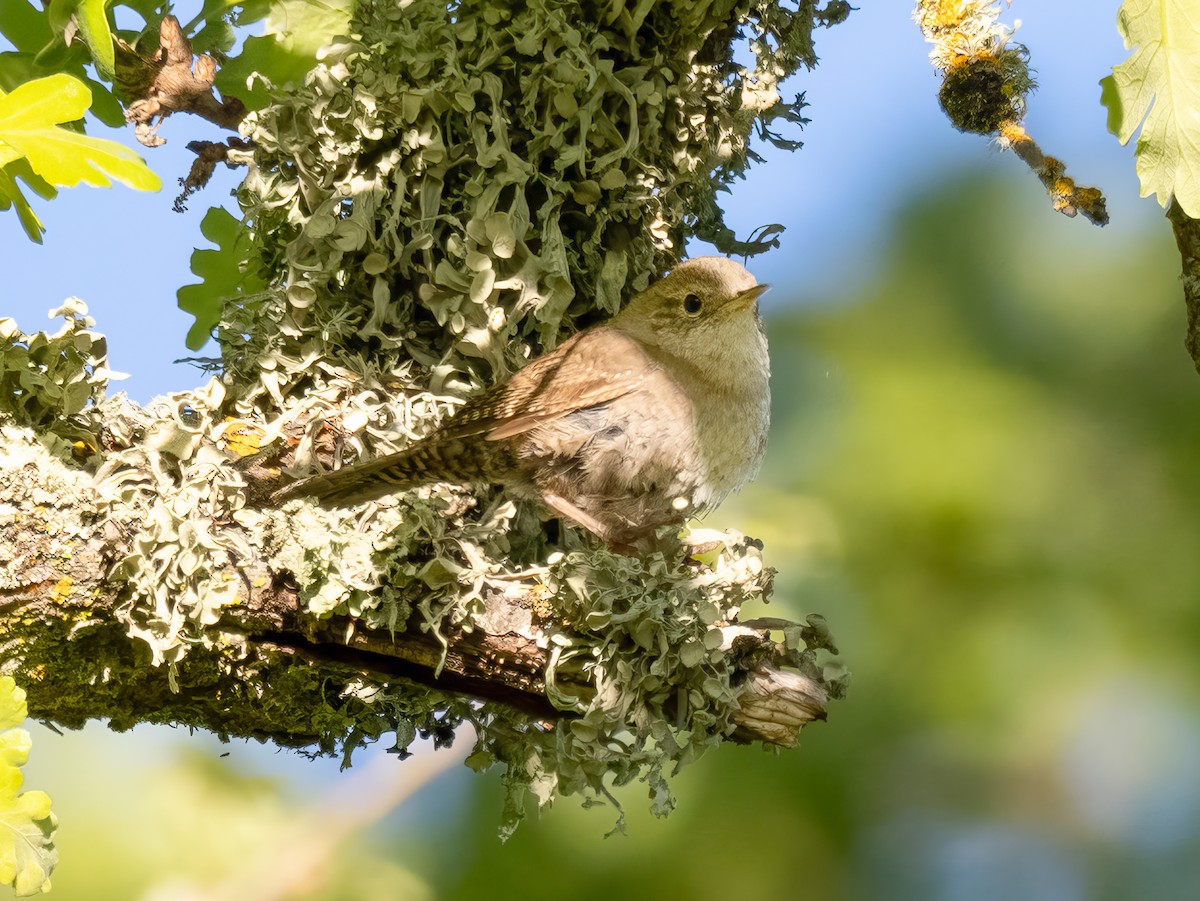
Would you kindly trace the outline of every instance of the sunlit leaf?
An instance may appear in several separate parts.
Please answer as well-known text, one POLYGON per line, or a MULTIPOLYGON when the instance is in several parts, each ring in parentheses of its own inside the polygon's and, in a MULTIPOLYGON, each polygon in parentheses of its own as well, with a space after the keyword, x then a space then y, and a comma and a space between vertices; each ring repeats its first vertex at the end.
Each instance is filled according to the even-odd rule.
POLYGON ((29 188, 44 198, 50 199, 57 195, 57 191, 32 171, 26 159, 20 159, 0 168, 0 212, 14 207, 22 226, 29 238, 37 243, 41 243, 45 229, 40 220, 26 199, 16 179, 21 178, 29 188))
MULTIPOLYGON (((85 42, 91 43, 91 39, 84 34, 84 41, 75 41, 68 48, 63 35, 63 14, 68 16, 73 6, 56 3, 40 9, 28 0, 1 0, 0 5, 0 33, 16 48, 16 52, 0 53, 0 89, 14 90, 23 83, 52 74, 70 74, 85 82, 92 91, 91 114, 110 127, 123 127, 125 123, 122 107, 112 94, 108 84, 92 79, 85 66, 98 51, 85 49, 85 42)), ((90 24, 80 21, 81 33, 85 25, 90 28, 90 24)), ((113 48, 110 34, 107 46, 113 48)))
MULTIPOLYGON (((266 36, 246 38, 241 55, 227 61, 217 73, 216 86, 224 94, 238 97, 252 110, 266 106, 267 96, 259 76, 276 87, 300 79, 315 65, 317 50, 336 36, 346 33, 353 4, 350 0, 277 0, 269 4, 265 25, 266 36)), ((261 10, 258 6, 242 14, 244 18, 258 15, 261 10)))
POLYGON ((135 152, 116 142, 91 137, 59 127, 61 123, 74 121, 82 117, 91 102, 91 92, 80 80, 60 73, 30 82, 0 97, 0 166, 24 157, 34 171, 48 182, 60 186, 74 186, 81 182, 98 186, 110 187, 112 178, 138 190, 159 190, 162 181, 135 152))
POLYGON ((98 74, 106 81, 111 81, 114 75, 115 53, 112 36, 109 26, 106 9, 109 0, 80 0, 76 10, 76 19, 81 37, 89 49, 98 74))
POLYGON ((0 742, 0 884, 12 886, 18 896, 27 896, 50 890, 49 876, 57 862, 57 852, 53 842, 57 821, 50 808, 50 798, 42 791, 21 792, 22 776, 19 768, 27 759, 30 742, 27 731, 16 728, 26 717, 25 694, 9 676, 0 677, 0 742))
POLYGON ((27 710, 24 690, 17 687, 11 676, 0 676, 0 730, 5 731, 12 729, 20 725, 25 719, 27 715, 27 710))
POLYGON ((1102 101, 1108 109, 1108 128, 1125 144, 1141 126, 1141 134, 1136 145, 1137 168, 1143 197, 1153 193, 1164 207, 1174 197, 1191 217, 1200 217, 1200 118, 1196 112, 1200 107, 1200 29, 1193 0, 1126 0, 1119 13, 1118 26, 1127 47, 1137 47, 1127 61, 1114 68, 1112 75, 1102 80, 1102 101))

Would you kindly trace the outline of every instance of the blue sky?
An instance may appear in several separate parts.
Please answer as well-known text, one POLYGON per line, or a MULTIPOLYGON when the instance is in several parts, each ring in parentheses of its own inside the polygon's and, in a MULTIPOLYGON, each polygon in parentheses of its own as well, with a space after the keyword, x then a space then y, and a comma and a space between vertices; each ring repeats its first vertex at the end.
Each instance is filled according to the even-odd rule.
MULTIPOLYGON (((1081 250, 1098 253, 1155 222, 1165 230, 1157 204, 1139 199, 1131 148, 1121 147, 1105 128, 1097 81, 1125 56, 1116 28, 1117 0, 1064 0, 1054 3, 1015 2, 1005 20, 1024 17, 1017 36, 1029 46, 1041 89, 1033 97, 1026 124, 1045 151, 1061 157, 1080 182, 1098 184, 1107 192, 1113 223, 1104 230, 1053 214, 1038 183, 1012 154, 1002 154, 985 138, 953 132, 936 105, 937 79, 927 60, 927 49, 905 2, 863 3, 845 24, 817 35, 821 66, 792 80, 789 89, 807 91, 810 119, 803 149, 792 154, 765 147, 766 161, 735 186, 727 204, 729 222, 743 236, 761 224, 779 222, 788 227, 780 248, 750 263, 758 277, 776 286, 764 301, 768 311, 793 302, 824 303, 846 294, 871 274, 892 214, 905 198, 969 167, 1011 173, 1032 221, 1054 220, 1050 231, 1081 250)), ((198 385, 204 378, 195 368, 171 361, 191 354, 182 343, 191 319, 174 305, 177 287, 195 281, 188 268, 193 247, 206 245, 197 228, 207 207, 226 202, 240 175, 221 167, 207 191, 194 197, 186 214, 170 210, 177 183, 192 161, 186 142, 213 134, 205 122, 178 116, 163 125, 166 147, 139 151, 164 180, 163 192, 146 195, 123 188, 65 190, 52 202, 35 201, 48 231, 41 247, 28 242, 12 212, 0 216, 0 243, 6 263, 8 289, 0 303, 0 316, 14 316, 25 331, 47 327, 46 313, 70 295, 82 298, 109 339, 111 367, 131 374, 120 386, 137 400, 198 385)), ((91 132, 134 144, 131 133, 95 126, 91 132)))

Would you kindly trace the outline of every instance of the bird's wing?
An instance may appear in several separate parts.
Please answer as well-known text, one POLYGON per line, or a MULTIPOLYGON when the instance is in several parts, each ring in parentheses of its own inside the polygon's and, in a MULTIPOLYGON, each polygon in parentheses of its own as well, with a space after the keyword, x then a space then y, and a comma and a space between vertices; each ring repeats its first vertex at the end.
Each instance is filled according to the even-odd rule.
POLYGON ((510 380, 487 391, 468 402, 440 431, 446 438, 464 438, 482 434, 489 440, 497 441, 517 435, 576 411, 615 400, 640 386, 654 364, 638 342, 617 330, 601 326, 580 333, 562 344, 554 351, 535 360, 517 372, 510 380))
POLYGON ((469 481, 495 478, 488 450, 478 439, 501 441, 578 411, 617 399, 642 385, 657 367, 639 344, 621 332, 602 326, 579 333, 548 354, 531 362, 508 380, 469 400, 457 413, 428 436, 399 452, 305 479, 277 491, 271 498, 278 504, 296 496, 317 496, 321 502, 344 505, 358 503, 434 480, 469 481), (452 454, 443 450, 457 442, 452 454))

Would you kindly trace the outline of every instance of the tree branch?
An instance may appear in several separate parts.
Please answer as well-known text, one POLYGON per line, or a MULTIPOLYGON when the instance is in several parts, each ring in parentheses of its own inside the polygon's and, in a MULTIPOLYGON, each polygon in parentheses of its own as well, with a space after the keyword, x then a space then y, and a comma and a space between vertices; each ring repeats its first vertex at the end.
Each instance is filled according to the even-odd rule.
MULTIPOLYGON (((546 600, 546 584, 536 579, 513 579, 507 591, 485 590, 479 612, 467 623, 445 624, 437 631, 417 615, 396 629, 371 628, 347 615, 319 617, 306 610, 292 572, 263 554, 230 560, 238 575, 238 591, 201 633, 189 635, 190 653, 174 662, 154 667, 142 629, 153 630, 132 598, 120 562, 133 556, 140 537, 134 520, 96 518, 104 502, 95 492, 93 473, 54 458, 25 432, 7 428, 0 470, 0 624, 6 671, 15 673, 28 691, 31 716, 74 728, 90 717, 109 717, 118 729, 143 721, 165 722, 330 751, 346 736, 313 728, 312 711, 355 695, 364 681, 380 692, 395 684, 414 683, 440 693, 497 702, 551 728, 554 721, 577 718, 599 689, 584 667, 560 667, 554 672, 555 697, 574 700, 558 705, 547 692, 554 646, 598 640, 578 634, 546 600)), ((788 650, 770 640, 767 631, 727 624, 726 646, 736 661, 725 678, 745 688, 737 696, 731 738, 792 746, 803 724, 823 717, 828 694, 818 672, 788 671, 788 650)), ((234 526, 217 518, 206 524, 213 531, 234 526)), ((363 727, 355 708, 350 729, 363 727)), ((120 474, 100 469, 109 480, 120 474)))
POLYGON ((1109 221, 1105 199, 1099 188, 1079 185, 1067 175, 1065 163, 1044 153, 1023 127, 1027 98, 1036 85, 1029 67, 1027 48, 1012 40, 1012 30, 999 21, 1000 7, 991 0, 971 0, 950 4, 929 0, 918 0, 915 18, 933 49, 929 57, 944 79, 939 91, 939 102, 953 126, 960 131, 995 136, 1001 147, 1012 149, 1044 185, 1055 210, 1071 218, 1081 213, 1092 223, 1103 227, 1109 221))
POLYGON ((217 99, 213 85, 217 68, 215 59, 207 55, 193 56, 191 45, 184 35, 176 16, 165 16, 160 25, 160 46, 150 57, 142 57, 129 45, 119 44, 117 81, 129 99, 126 110, 126 119, 135 125, 135 134, 139 142, 149 147, 161 146, 166 141, 155 133, 162 121, 176 112, 192 113, 208 120, 219 127, 236 132, 246 113, 244 105, 236 98, 217 99))

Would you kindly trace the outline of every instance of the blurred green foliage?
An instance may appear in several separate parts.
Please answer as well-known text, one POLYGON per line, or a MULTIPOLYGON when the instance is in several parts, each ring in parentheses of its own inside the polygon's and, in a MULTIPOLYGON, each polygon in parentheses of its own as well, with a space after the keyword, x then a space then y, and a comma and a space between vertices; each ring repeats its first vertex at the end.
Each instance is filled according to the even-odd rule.
POLYGON ((768 321, 778 403, 766 470, 755 485, 715 515, 765 539, 769 559, 781 568, 776 601, 786 615, 823 611, 854 674, 848 699, 832 709, 829 723, 806 730, 800 751, 776 756, 754 749, 724 749, 678 780, 679 808, 666 825, 632 821, 630 841, 598 843, 601 816, 559 808, 501 846, 488 840, 490 798, 480 798, 468 819, 476 836, 469 866, 448 867, 439 881, 445 898, 554 898, 568 885, 576 898, 1038 899, 1192 897, 1200 847, 1200 766, 1162 746, 1182 733, 1198 751, 1197 671, 1200 477, 1194 464, 1200 431, 1200 383, 1183 348, 1177 260, 1165 225, 1153 238, 1086 230, 1016 200, 1011 183, 959 181, 903 211, 864 294, 814 312, 797 307, 768 321), (1163 779, 1185 802, 1170 826, 1154 812, 1163 779), (1145 859, 1145 819, 1162 831, 1145 859))
MULTIPOLYGON (((1197 694, 1200 470, 1194 463, 1200 434, 1200 383, 1183 348, 1177 259, 1165 224, 1152 232, 1086 229, 1044 210, 1029 185, 962 180, 912 203, 899 217, 862 295, 788 308, 768 321, 778 402, 767 466, 759 481, 712 517, 765 539, 768 559, 780 569, 772 615, 824 612, 854 675, 849 697, 832 709, 829 723, 808 728, 799 751, 780 754, 729 746, 709 755, 673 781, 680 805, 666 821, 653 820, 638 785, 619 792, 629 815, 629 837, 604 840, 614 812, 561 804, 501 845, 496 836, 502 799, 498 781, 465 774, 436 783, 399 816, 346 845, 337 876, 311 898, 729 899, 754 898, 1073 901, 1077 899, 1192 898, 1200 871, 1200 700, 1197 694)), ((72 789, 53 785, 64 822, 55 898, 132 897, 171 878, 155 867, 192 867, 201 849, 210 872, 227 872, 229 855, 247 857, 288 818, 278 792, 231 774, 232 788, 186 789, 200 778, 194 765, 160 788, 156 819, 122 823, 70 811, 72 789), (172 855, 139 853, 143 832, 167 842, 206 836, 172 855), (108 823, 97 836, 69 834, 89 821, 108 823), (98 891, 108 879, 122 880, 117 895, 98 891)), ((776 292, 804 300, 797 286, 777 285, 776 292)))

